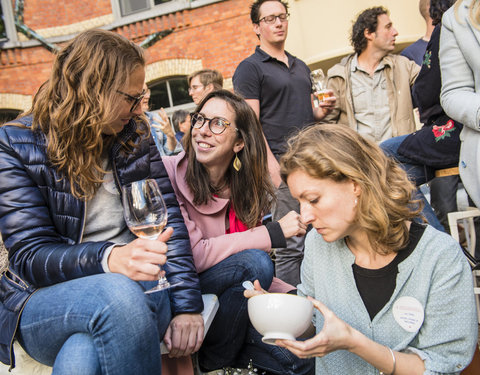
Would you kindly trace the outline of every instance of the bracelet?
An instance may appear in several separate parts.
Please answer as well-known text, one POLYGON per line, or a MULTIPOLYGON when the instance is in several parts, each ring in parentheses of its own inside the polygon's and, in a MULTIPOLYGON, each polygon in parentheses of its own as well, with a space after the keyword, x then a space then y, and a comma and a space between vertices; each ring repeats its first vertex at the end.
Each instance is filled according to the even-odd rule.
MULTIPOLYGON (((394 375, 396 367, 396 358, 393 351, 390 347, 385 347, 389 350, 392 357, 393 363, 393 368, 391 373, 390 374, 390 375, 394 375)), ((387 375, 383 372, 380 372, 380 375, 387 375)))

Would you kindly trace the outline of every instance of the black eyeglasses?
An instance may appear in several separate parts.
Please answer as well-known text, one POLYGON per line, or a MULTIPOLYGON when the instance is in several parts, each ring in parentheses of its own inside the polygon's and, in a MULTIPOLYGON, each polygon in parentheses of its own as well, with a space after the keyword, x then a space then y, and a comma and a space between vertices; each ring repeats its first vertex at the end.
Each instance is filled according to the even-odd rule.
POLYGON ((263 21, 267 24, 273 24, 275 23, 277 18, 282 22, 286 22, 289 18, 290 14, 288 13, 281 13, 283 14, 275 15, 269 15, 262 18, 258 21, 259 24, 262 20, 263 21))
POLYGON ((142 92, 139 96, 135 97, 123 92, 119 90, 117 90, 117 92, 123 95, 127 98, 128 101, 132 102, 132 106, 130 110, 130 112, 133 112, 137 107, 141 101, 145 96, 147 93, 147 91, 146 90, 142 91, 142 92))
POLYGON ((210 131, 215 134, 222 134, 231 124, 230 122, 224 119, 219 117, 215 117, 210 119, 197 112, 191 114, 191 128, 200 129, 207 121, 210 131))

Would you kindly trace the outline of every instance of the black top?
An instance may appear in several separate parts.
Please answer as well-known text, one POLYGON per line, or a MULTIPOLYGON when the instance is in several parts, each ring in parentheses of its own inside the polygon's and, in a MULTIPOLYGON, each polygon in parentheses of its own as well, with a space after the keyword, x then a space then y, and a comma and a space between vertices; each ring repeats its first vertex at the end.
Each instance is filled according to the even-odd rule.
POLYGON ((440 103, 441 81, 441 76, 439 60, 439 51, 441 24, 437 24, 433 31, 425 53, 421 69, 412 90, 412 95, 420 113, 420 119, 424 126, 419 130, 407 136, 398 149, 399 154, 421 164, 437 169, 448 168, 458 165, 460 145, 459 135, 463 126, 446 115, 440 103))
POLYGON ((234 91, 247 99, 254 99, 259 100, 260 108, 260 120, 268 143, 272 151, 277 158, 283 154, 287 138, 294 132, 314 122, 311 98, 311 91, 310 70, 304 62, 286 52, 288 59, 288 65, 272 57, 257 46, 254 54, 250 56, 239 64, 233 76, 234 91))
POLYGON ((440 104, 441 81, 441 77, 439 59, 439 50, 441 23, 435 27, 435 28, 428 43, 422 63, 420 72, 416 80, 412 89, 412 94, 418 107, 420 115, 420 121, 426 125, 431 125, 437 117, 445 114, 440 104))
POLYGON ((409 233, 409 239, 406 247, 400 250, 397 255, 389 264, 382 268, 378 269, 367 269, 354 264, 352 266, 355 280, 357 288, 372 321, 376 315, 386 304, 390 299, 396 287, 396 279, 398 272, 398 265, 410 255, 416 247, 426 227, 423 225, 412 221, 409 233))

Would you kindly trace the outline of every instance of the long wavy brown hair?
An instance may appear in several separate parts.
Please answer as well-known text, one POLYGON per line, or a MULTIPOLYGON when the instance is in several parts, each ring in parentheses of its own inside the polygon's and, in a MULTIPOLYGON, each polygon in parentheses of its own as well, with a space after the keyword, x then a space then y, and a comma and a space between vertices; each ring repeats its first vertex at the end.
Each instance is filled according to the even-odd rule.
MULTIPOLYGON (((235 115, 235 123, 238 130, 238 137, 244 140, 244 148, 237 155, 243 165, 238 172, 233 168, 233 158, 226 172, 226 180, 231 192, 231 200, 237 217, 250 228, 255 227, 261 218, 270 208, 274 194, 274 188, 268 172, 266 147, 261 126, 254 112, 244 99, 227 90, 221 90, 208 93, 195 110, 201 111, 206 102, 212 98, 217 98, 225 101, 235 115)), ((194 204, 207 204, 216 192, 216 187, 211 185, 207 169, 196 160, 196 156, 192 144, 191 130, 185 137, 185 149, 188 159, 188 164, 186 176, 186 181, 194 196, 194 204)))
POLYGON ((351 180, 360 186, 362 192, 358 198, 356 220, 359 226, 365 230, 372 248, 378 252, 384 254, 401 249, 408 243, 408 232, 407 221, 419 216, 422 207, 419 201, 412 199, 415 187, 409 180, 404 170, 392 159, 388 158, 376 144, 362 137, 346 126, 337 124, 333 125, 321 124, 306 128, 289 140, 287 151, 281 159, 281 174, 284 182, 292 172, 300 170, 315 178, 322 179, 327 178, 337 182, 351 180))
POLYGON ((121 90, 128 86, 132 72, 145 65, 144 50, 127 39, 113 32, 101 30, 90 30, 80 34, 73 39, 56 55, 50 78, 40 88, 34 98, 31 110, 27 114, 33 114, 33 130, 39 130, 46 135, 47 143, 47 156, 50 162, 69 179, 73 194, 78 198, 88 199, 92 197, 101 181, 104 172, 101 165, 102 153, 114 137, 104 135, 103 131, 108 128, 117 115, 121 101, 117 90, 121 90))

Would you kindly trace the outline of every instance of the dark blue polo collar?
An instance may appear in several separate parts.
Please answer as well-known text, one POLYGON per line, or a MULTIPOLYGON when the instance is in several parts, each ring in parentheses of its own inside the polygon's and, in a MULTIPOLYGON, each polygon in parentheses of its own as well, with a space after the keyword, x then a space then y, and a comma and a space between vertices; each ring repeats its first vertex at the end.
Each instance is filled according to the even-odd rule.
MULTIPOLYGON (((278 62, 283 64, 283 62, 271 56, 260 48, 260 46, 256 46, 255 53, 257 55, 258 55, 260 61, 264 62, 273 61, 278 61, 278 62)), ((293 67, 292 66, 296 59, 297 58, 286 51, 285 52, 285 53, 288 59, 289 67, 293 67)))

